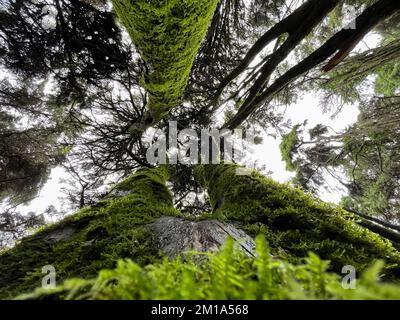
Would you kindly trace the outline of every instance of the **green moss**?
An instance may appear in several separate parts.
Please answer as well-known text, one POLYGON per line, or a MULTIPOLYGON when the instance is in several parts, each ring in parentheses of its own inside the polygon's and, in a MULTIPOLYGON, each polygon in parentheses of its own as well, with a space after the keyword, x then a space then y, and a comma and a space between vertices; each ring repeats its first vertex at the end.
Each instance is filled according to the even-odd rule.
POLYGON ((262 233, 266 236, 272 247, 279 254, 283 253, 293 262, 306 255, 310 251, 314 252, 324 259, 331 260, 331 269, 339 272, 344 265, 353 265, 359 270, 363 270, 370 266, 375 259, 382 259, 387 261, 394 270, 387 270, 388 274, 398 271, 397 264, 400 260, 400 255, 389 241, 355 223, 355 216, 337 207, 318 200, 298 189, 278 183, 255 171, 250 175, 246 176, 236 175, 237 166, 232 164, 198 166, 196 170, 196 175, 208 192, 212 206, 216 216, 222 216, 226 219, 243 223, 243 229, 253 235, 262 233))
POLYGON ((113 0, 113 5, 118 17, 127 30, 134 44, 149 67, 149 71, 144 77, 144 86, 149 94, 148 108, 150 113, 150 122, 155 123, 168 114, 171 108, 179 104, 188 80, 190 71, 195 58, 217 5, 218 0, 156 0, 152 1, 142 0, 113 0))
POLYGON ((400 299, 400 286, 379 282, 380 272, 383 266, 382 262, 377 262, 362 274, 355 282, 356 289, 345 289, 342 285, 342 279, 336 274, 327 272, 329 262, 321 260, 318 256, 311 253, 296 266, 282 259, 273 259, 264 238, 259 236, 256 240, 257 248, 257 258, 250 258, 242 252, 235 250, 233 240, 229 239, 223 249, 218 253, 206 253, 208 258, 199 263, 190 258, 193 254, 188 254, 185 260, 167 260, 142 267, 130 260, 120 260, 116 269, 112 270, 102 270, 96 278, 90 280, 74 279, 66 281, 63 285, 51 290, 38 289, 33 293, 19 297, 19 299, 124 299, 151 299, 155 300, 170 299, 319 299, 400 299))
POLYGON ((40 269, 46 265, 54 265, 59 283, 70 277, 81 277, 85 278, 94 277, 100 269, 115 267, 117 260, 123 258, 130 258, 141 265, 145 265, 160 257, 153 242, 153 236, 147 224, 164 215, 180 215, 172 206, 172 195, 164 183, 168 178, 168 171, 164 166, 156 169, 143 169, 114 188, 130 192, 127 196, 105 201, 93 208, 86 208, 56 224, 44 228, 32 236, 24 239, 14 248, 1 254, 0 259, 0 298, 12 297, 40 286, 43 275, 40 269), (65 237, 55 239, 55 237, 68 233, 65 237))

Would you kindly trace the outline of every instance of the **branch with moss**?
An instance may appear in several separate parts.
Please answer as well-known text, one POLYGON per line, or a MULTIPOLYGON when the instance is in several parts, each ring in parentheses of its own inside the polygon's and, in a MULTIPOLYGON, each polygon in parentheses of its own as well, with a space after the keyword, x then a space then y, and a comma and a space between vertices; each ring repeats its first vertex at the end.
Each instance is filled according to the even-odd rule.
MULTIPOLYGON (((330 88, 335 91, 344 86, 349 87, 354 86, 362 79, 376 71, 381 72, 385 72, 388 65, 400 64, 400 39, 396 39, 387 44, 377 48, 369 50, 345 60, 342 64, 337 67, 335 71, 330 77, 328 81, 323 84, 323 88, 330 88)), ((388 95, 393 94, 391 91, 388 95)))

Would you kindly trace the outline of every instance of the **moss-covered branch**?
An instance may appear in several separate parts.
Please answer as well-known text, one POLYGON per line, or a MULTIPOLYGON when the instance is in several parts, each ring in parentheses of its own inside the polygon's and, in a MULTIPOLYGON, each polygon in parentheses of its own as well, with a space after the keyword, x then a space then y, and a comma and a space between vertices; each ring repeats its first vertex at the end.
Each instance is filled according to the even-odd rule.
MULTIPOLYGON (((365 269, 376 259, 385 259, 391 263, 399 263, 400 255, 389 241, 355 223, 353 214, 334 206, 320 201, 306 194, 302 190, 278 183, 255 171, 246 176, 235 174, 238 166, 230 164, 199 166, 196 173, 203 186, 207 189, 215 215, 227 219, 244 223, 243 229, 253 235, 263 233, 277 254, 286 256, 292 261, 305 256, 310 250, 324 259, 330 260, 332 269, 339 272, 344 265, 353 265, 359 270, 365 269)), ((397 267, 389 272, 395 272, 397 267)))
POLYGON ((114 268, 117 260, 123 258, 129 258, 142 265, 154 261, 158 256, 158 251, 153 242, 153 234, 147 225, 157 218, 167 215, 178 216, 178 211, 173 208, 172 197, 165 183, 169 176, 168 171, 164 166, 156 169, 143 169, 115 187, 114 192, 124 192, 125 196, 106 200, 93 207, 86 208, 56 224, 47 227, 33 235, 22 240, 18 245, 0 255, 0 298, 13 297, 41 285, 41 279, 46 275, 42 273, 42 266, 51 265, 55 267, 58 284, 69 277, 79 277, 83 278, 94 277, 102 268, 114 268))
POLYGON ((142 0, 113 0, 113 6, 119 18, 128 31, 130 37, 148 66, 149 70, 144 79, 144 86, 149 94, 148 113, 143 126, 154 124, 164 117, 175 106, 180 102, 184 90, 186 86, 191 68, 202 41, 205 36, 212 17, 219 0, 156 0, 152 1, 142 0))

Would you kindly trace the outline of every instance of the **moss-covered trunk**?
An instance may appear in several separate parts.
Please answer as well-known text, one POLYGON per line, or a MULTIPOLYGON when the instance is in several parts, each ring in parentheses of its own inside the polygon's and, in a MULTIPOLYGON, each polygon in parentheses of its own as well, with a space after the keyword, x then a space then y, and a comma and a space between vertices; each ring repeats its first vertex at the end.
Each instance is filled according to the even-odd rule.
POLYGON ((113 5, 118 17, 127 30, 132 40, 146 64, 147 69, 142 83, 148 94, 147 112, 141 121, 132 125, 130 129, 134 133, 140 134, 147 128, 157 123, 163 118, 168 115, 172 108, 180 104, 183 93, 188 81, 190 72, 197 53, 204 38, 219 0, 155 0, 151 1, 143 0, 113 0, 113 5))
MULTIPOLYGON (((40 286, 43 277, 42 266, 51 265, 56 269, 58 285, 68 278, 92 279, 101 270, 115 267, 118 260, 128 258, 142 266, 161 260, 160 248, 168 257, 173 257, 186 250, 215 250, 229 234, 238 239, 243 237, 247 244, 242 246, 249 257, 253 256, 252 241, 234 227, 238 227, 252 236, 263 234, 271 247, 271 253, 280 259, 297 264, 311 251, 332 262, 331 269, 339 273, 344 265, 351 265, 360 271, 371 265, 375 259, 383 259, 390 263, 398 263, 400 257, 389 241, 355 224, 353 215, 338 208, 315 199, 300 190, 277 183, 255 171, 247 175, 237 175, 238 166, 229 164, 199 166, 195 169, 196 176, 207 190, 213 210, 210 221, 197 222, 188 220, 161 218, 165 216, 182 216, 173 206, 172 196, 166 185, 169 175, 167 166, 140 170, 114 188, 110 196, 94 206, 83 210, 54 225, 48 226, 31 236, 24 239, 13 248, 0 254, 0 298, 14 297, 40 286), (224 223, 215 222, 215 218, 224 223)), ((387 269, 385 273, 395 277, 397 268, 387 269)))
MULTIPOLYGON (((346 265, 351 265, 361 271, 370 266, 374 259, 383 259, 390 263, 398 263, 400 259, 399 253, 388 240, 358 225, 354 215, 336 206, 320 201, 298 189, 278 183, 254 170, 248 175, 237 174, 239 167, 232 164, 222 164, 218 166, 212 165, 201 166, 197 168, 197 175, 208 192, 214 215, 227 220, 240 222, 243 229, 251 235, 264 234, 272 249, 275 253, 285 257, 294 262, 307 255, 309 251, 316 253, 322 258, 331 261, 331 268, 338 273, 346 265)), ((398 266, 387 272, 395 275, 398 271, 398 266)))
POLYGON ((174 209, 171 194, 165 184, 170 174, 165 166, 155 169, 146 169, 140 170, 130 178, 115 187, 112 193, 126 193, 126 195, 116 198, 110 197, 92 207, 86 208, 56 224, 48 226, 31 236, 24 239, 12 249, 5 252, 0 256, 0 298, 12 297, 32 289, 41 285, 41 280, 44 276, 41 268, 46 265, 53 265, 56 271, 56 278, 59 283, 70 277, 94 277, 100 269, 114 267, 119 258, 129 258, 143 265, 154 261, 158 256, 158 251, 155 246, 149 224, 161 216, 178 216, 179 212, 174 209))

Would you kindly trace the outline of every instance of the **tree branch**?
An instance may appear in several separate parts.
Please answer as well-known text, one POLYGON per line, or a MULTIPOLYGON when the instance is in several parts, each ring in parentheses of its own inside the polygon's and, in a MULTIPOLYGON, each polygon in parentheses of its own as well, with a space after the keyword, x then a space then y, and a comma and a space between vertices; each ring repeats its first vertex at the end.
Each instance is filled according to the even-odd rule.
POLYGON ((301 62, 289 70, 275 81, 271 86, 255 97, 251 96, 245 101, 235 116, 227 123, 222 127, 233 129, 242 123, 246 118, 266 101, 274 95, 282 90, 285 86, 294 81, 299 77, 324 61, 337 51, 354 45, 355 41, 361 41, 362 37, 364 36, 380 22, 393 14, 400 9, 400 1, 381 0, 376 3, 365 10, 356 20, 357 29, 343 29, 330 38, 325 44, 301 62))

